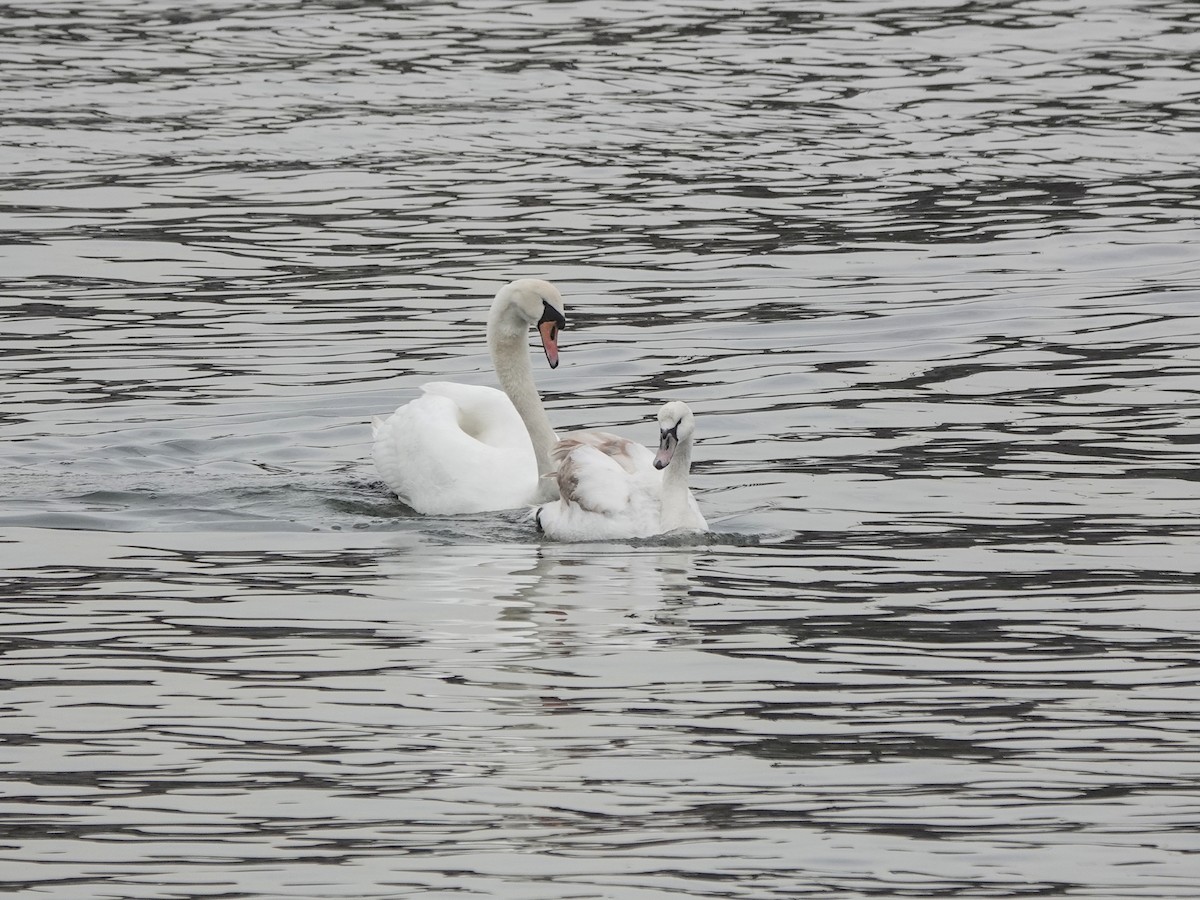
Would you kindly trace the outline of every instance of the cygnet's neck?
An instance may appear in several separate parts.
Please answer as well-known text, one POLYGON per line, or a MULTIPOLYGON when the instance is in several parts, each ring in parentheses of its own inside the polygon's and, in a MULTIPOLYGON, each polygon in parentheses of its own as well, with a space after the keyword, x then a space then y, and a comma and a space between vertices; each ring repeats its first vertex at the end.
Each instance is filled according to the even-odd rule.
MULTIPOLYGON (((489 316, 488 331, 488 343, 498 381, 518 412, 528 431, 536 457, 539 476, 554 472, 555 467, 550 454, 557 441, 534 382, 528 346, 528 325, 515 314, 510 304, 497 300, 493 305, 489 316)), ((557 481, 552 478, 539 478, 537 503, 558 498, 557 481)))
POLYGON ((689 501, 690 493, 688 486, 690 471, 692 448, 692 437, 688 435, 679 441, 669 463, 663 472, 661 500, 661 517, 663 530, 669 531, 688 525, 692 518, 689 501))

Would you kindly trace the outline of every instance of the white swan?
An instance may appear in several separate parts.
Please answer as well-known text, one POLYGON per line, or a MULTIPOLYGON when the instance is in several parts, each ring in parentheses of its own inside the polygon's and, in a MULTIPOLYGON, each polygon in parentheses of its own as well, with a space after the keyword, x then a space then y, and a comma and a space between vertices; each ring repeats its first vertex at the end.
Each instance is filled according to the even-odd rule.
POLYGON ((708 526, 688 486, 695 418, 686 404, 675 400, 659 410, 660 444, 657 456, 638 444, 604 432, 584 432, 572 435, 557 444, 553 455, 559 462, 557 478, 562 498, 539 507, 534 515, 538 527, 552 540, 567 541, 606 540, 647 537, 676 530, 707 531, 708 526))
POLYGON ((549 423, 532 376, 527 340, 529 327, 536 324, 551 369, 558 365, 557 334, 566 325, 560 292, 546 280, 522 279, 502 287, 491 305, 487 326, 487 339, 496 375, 503 390, 448 382, 423 384, 423 394, 395 411, 389 418, 373 420, 373 458, 380 476, 401 500, 421 514, 448 514, 506 509, 549 500, 559 496, 555 479, 538 477, 555 469, 551 454, 557 439, 549 423))

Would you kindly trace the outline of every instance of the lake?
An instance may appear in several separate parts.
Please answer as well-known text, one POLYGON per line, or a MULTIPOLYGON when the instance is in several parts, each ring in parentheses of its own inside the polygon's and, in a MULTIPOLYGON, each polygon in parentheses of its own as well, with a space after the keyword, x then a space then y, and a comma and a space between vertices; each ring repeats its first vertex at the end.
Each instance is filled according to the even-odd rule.
POLYGON ((223 898, 618 898, 1193 898, 1200 894, 1200 474, 1199 82, 1194 4, 1169 0, 765 3, 466 0, 458 4, 61 2, 4 8, 0 162, 0 361, 8 391, 0 419, 0 689, 0 891, 31 900, 223 898), (495 384, 483 337, 487 304, 505 281, 550 278, 568 304, 558 369, 534 356, 535 375, 556 429, 605 428, 653 446, 660 403, 685 399, 698 417, 692 486, 714 532, 628 543, 554 544, 541 539, 525 510, 422 518, 391 497, 370 464, 370 425, 434 379, 495 384))

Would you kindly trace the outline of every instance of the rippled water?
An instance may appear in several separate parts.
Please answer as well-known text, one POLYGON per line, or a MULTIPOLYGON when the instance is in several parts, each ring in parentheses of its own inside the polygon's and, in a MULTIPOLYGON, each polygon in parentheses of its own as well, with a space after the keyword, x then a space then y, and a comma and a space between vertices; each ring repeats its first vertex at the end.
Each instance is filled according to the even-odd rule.
POLYGON ((395 898, 1194 897, 1200 894, 1200 556, 1197 399, 1200 392, 1200 178, 1195 167, 1200 98, 1194 3, 1153 0, 898 4, 875 0, 764 4, 571 2, 163 4, 159 2, 9 4, 0 13, 0 282, 3 286, 0 544, 6 590, 0 603, 0 890, 33 898, 395 898), (569 302, 561 368, 536 372, 556 427, 607 427, 651 442, 660 401, 685 398, 699 415, 694 487, 716 533, 700 543, 544 545, 520 512, 434 519, 412 516, 379 485, 369 463, 369 422, 434 377, 492 384, 482 336, 483 309, 500 283, 523 275, 554 279, 569 302))

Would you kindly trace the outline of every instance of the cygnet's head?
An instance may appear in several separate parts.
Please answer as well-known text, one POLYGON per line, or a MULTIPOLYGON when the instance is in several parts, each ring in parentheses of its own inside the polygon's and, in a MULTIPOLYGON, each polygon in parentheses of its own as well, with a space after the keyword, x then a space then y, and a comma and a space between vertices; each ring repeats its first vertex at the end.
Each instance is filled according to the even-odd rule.
POLYGON ((514 311, 526 329, 536 323, 549 365, 554 369, 558 364, 557 334, 559 330, 566 327, 563 298, 557 288, 548 282, 540 279, 520 279, 505 285, 497 294, 493 306, 494 310, 505 309, 514 311))
POLYGON ((669 465, 680 443, 690 441, 694 432, 694 417, 689 407, 681 401, 672 401, 667 403, 659 410, 657 418, 660 430, 660 446, 654 461, 655 468, 661 470, 669 465))

